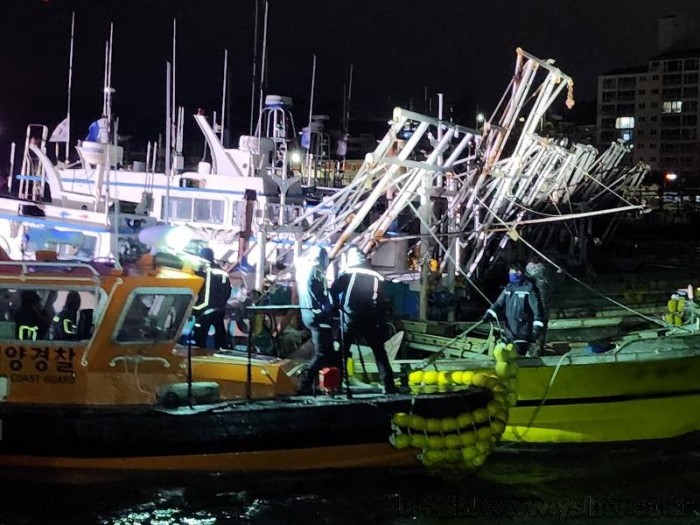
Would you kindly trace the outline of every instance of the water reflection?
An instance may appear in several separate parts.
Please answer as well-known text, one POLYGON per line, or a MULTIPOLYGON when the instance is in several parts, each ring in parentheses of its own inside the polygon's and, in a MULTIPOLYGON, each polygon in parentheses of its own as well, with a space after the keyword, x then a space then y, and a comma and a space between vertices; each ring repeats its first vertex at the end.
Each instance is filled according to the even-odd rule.
POLYGON ((510 450, 496 452, 478 473, 459 477, 428 474, 420 468, 389 471, 375 470, 264 475, 217 474, 197 474, 79 475, 55 475, 39 471, 3 472, 0 484, 4 502, 0 507, 0 524, 67 523, 118 525, 207 525, 232 523, 291 524, 357 523, 430 524, 476 523, 497 518, 535 523, 559 523, 563 520, 585 523, 602 519, 606 522, 637 523, 640 519, 655 523, 700 522, 700 456, 696 440, 682 440, 672 444, 586 449, 523 453, 510 450))

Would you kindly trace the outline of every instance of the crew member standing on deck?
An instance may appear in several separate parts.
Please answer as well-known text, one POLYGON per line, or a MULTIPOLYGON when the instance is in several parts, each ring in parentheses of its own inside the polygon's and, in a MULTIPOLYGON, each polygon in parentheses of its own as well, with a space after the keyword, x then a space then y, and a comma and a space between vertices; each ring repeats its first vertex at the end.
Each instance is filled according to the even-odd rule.
POLYGON ((380 378, 386 393, 394 393, 398 391, 395 385, 393 374, 384 345, 386 332, 387 302, 385 292, 384 277, 371 268, 364 253, 354 246, 348 253, 346 267, 334 282, 331 289, 334 306, 340 310, 343 350, 343 354, 347 359, 352 343, 358 343, 360 339, 364 339, 373 351, 380 378))
POLYGON ((210 248, 201 249, 200 256, 208 262, 197 274, 206 279, 199 294, 198 302, 193 308, 195 319, 194 336, 195 344, 201 348, 206 348, 209 330, 212 325, 215 330, 215 345, 217 349, 228 347, 226 330, 224 323, 225 310, 232 289, 228 274, 215 263, 213 252, 210 248))
POLYGON ((312 394, 317 381, 319 371, 326 366, 342 366, 339 357, 334 356, 334 351, 332 333, 332 307, 326 281, 326 270, 329 264, 328 255, 325 249, 319 246, 311 246, 305 258, 300 258, 297 262, 295 277, 302 320, 304 324, 311 333, 311 337, 315 354, 309 365, 306 375, 302 378, 299 389, 299 394, 312 394))
POLYGON ((518 262, 513 262, 509 268, 509 282, 496 300, 487 311, 484 316, 484 322, 492 322, 504 317, 504 334, 506 341, 513 344, 519 355, 523 356, 528 352, 529 344, 538 340, 544 328, 542 303, 536 285, 526 276, 524 266, 518 262))

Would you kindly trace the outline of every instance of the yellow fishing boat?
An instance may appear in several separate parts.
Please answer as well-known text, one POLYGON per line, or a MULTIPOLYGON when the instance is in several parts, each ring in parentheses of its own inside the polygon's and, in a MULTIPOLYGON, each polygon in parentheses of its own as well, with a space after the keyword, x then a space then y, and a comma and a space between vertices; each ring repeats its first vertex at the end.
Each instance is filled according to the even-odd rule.
POLYGON ((205 352, 176 344, 204 280, 191 269, 192 260, 165 254, 146 255, 125 266, 104 262, 84 263, 56 260, 54 254, 39 261, 7 261, 0 263, 0 466, 81 469, 232 470, 312 469, 338 467, 373 467, 416 464, 416 449, 391 446, 392 418, 396 413, 445 417, 484 407, 494 399, 488 389, 472 386, 459 391, 427 393, 419 396, 375 394, 296 396, 298 363, 248 352, 205 352))
MULTIPOLYGON (((603 345, 569 344, 556 346, 557 353, 550 352, 542 357, 521 357, 516 359, 517 379, 510 384, 517 396, 517 404, 511 406, 509 420, 502 440, 518 443, 604 443, 661 439, 683 436, 700 430, 700 332, 696 315, 687 324, 638 332, 603 345)), ((495 364, 493 353, 497 345, 495 339, 458 334, 455 338, 437 334, 441 330, 437 324, 404 323, 403 348, 393 363, 394 369, 435 370, 448 371, 493 369, 495 364), (423 359, 401 359, 418 352, 422 353, 423 359)), ((373 374, 373 363, 367 362, 368 373, 373 374)))

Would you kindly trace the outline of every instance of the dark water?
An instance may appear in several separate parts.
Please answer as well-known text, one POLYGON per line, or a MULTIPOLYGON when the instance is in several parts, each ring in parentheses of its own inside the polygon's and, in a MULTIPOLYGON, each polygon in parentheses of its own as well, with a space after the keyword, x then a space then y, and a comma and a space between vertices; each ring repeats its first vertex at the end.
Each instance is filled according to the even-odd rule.
POLYGON ((455 478, 428 474, 423 469, 373 470, 265 475, 202 475, 142 474, 117 477, 91 474, 57 476, 35 471, 3 472, 0 481, 0 524, 25 524, 204 525, 233 523, 250 524, 344 524, 371 523, 408 524, 507 523, 513 521, 532 523, 700 523, 700 448, 696 439, 613 450, 517 453, 510 451, 495 452, 478 472, 455 478))

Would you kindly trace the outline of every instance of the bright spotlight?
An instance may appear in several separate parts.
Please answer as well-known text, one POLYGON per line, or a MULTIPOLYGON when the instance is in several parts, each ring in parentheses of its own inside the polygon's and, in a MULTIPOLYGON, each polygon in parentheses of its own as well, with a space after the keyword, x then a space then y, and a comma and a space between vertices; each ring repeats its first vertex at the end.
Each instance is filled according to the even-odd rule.
POLYGON ((678 176, 676 173, 670 172, 668 174, 667 172, 664 176, 665 181, 670 182, 677 180, 678 176))
POLYGON ((183 226, 158 225, 143 229, 139 233, 139 241, 143 244, 150 246, 153 250, 164 249, 168 249, 179 252, 183 250, 188 245, 192 238, 193 234, 192 230, 183 226))
POLYGON ((297 164, 301 162, 301 154, 297 151, 293 151, 291 154, 291 162, 297 164))

